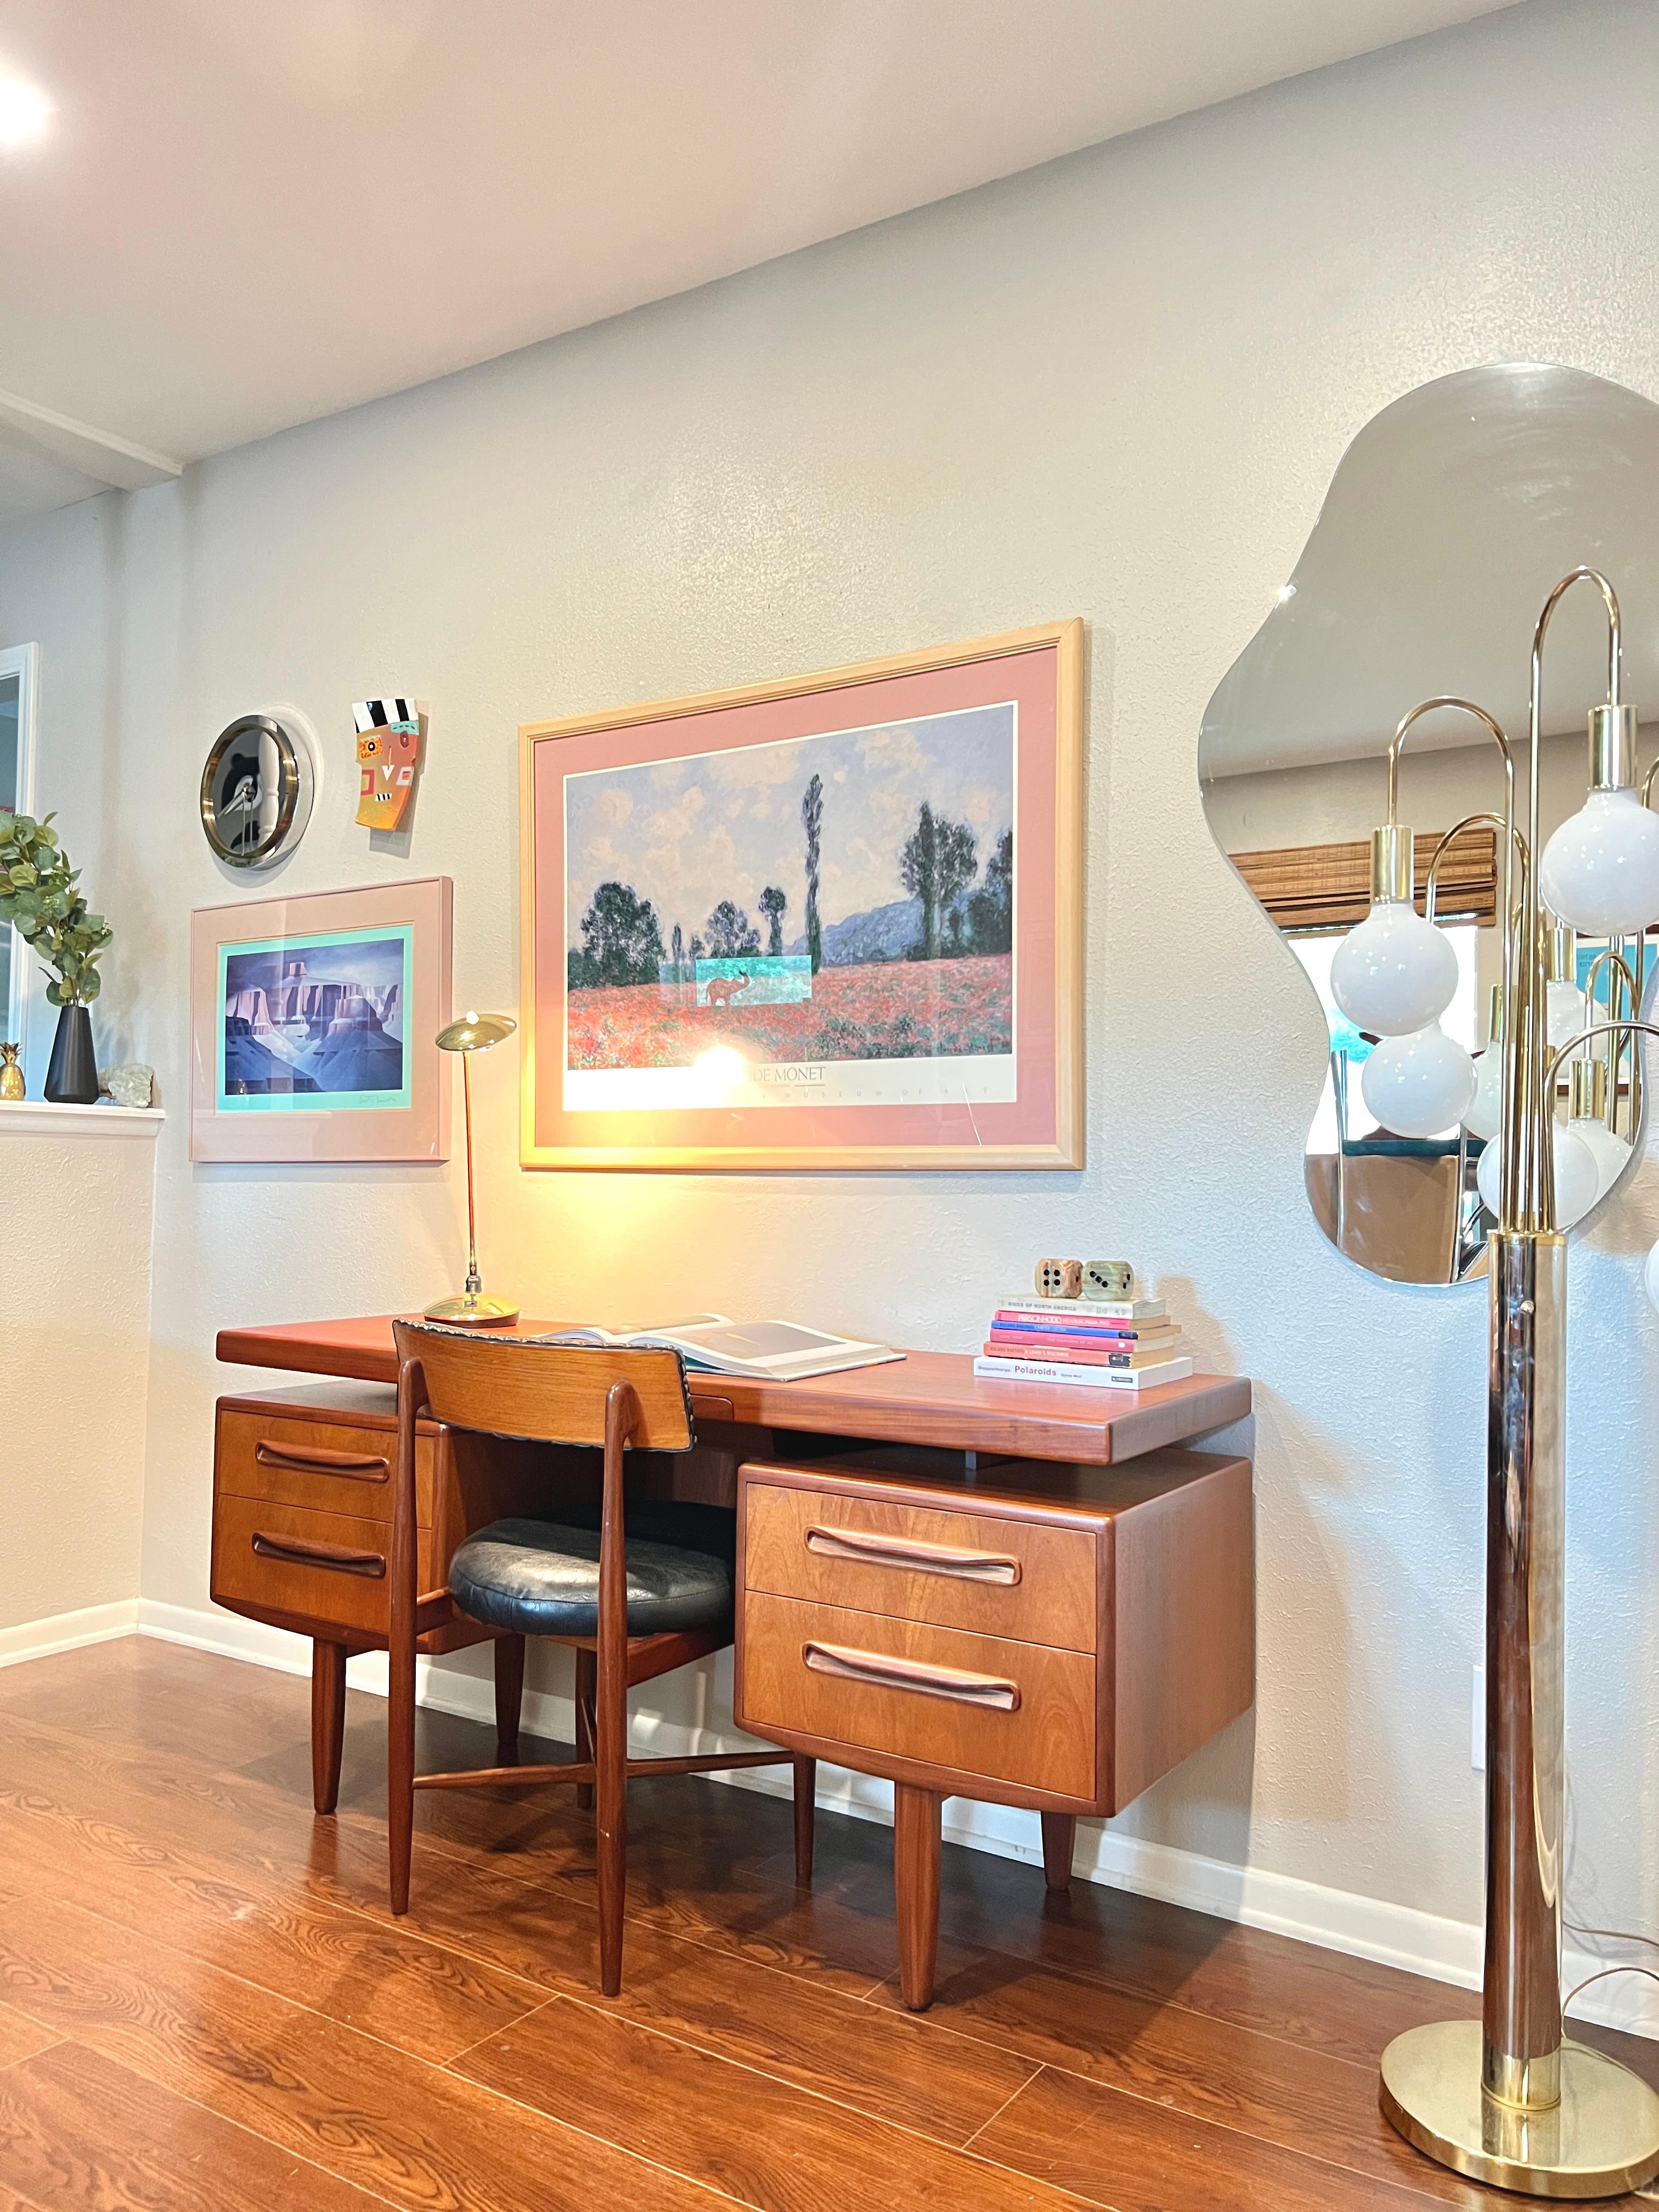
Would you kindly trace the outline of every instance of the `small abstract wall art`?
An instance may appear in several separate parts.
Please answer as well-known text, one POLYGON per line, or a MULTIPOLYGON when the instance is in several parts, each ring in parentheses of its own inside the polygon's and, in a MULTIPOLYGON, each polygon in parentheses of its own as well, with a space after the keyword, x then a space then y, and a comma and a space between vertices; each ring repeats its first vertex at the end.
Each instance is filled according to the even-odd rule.
POLYGON ((448 1086, 433 1039, 450 1014, 451 884, 443 878, 199 910, 192 916, 192 1158, 199 1159, 441 1159, 448 1157, 448 1086))
POLYGON ((526 1027, 521 1157, 527 1166, 1008 1169, 1079 1165, 1081 623, 1072 622, 765 685, 525 728, 523 740, 526 1027))
POLYGON ((413 793, 421 758, 422 742, 418 705, 412 698, 396 696, 356 702, 353 710, 360 780, 360 795, 356 821, 370 830, 392 831, 400 827, 413 793))

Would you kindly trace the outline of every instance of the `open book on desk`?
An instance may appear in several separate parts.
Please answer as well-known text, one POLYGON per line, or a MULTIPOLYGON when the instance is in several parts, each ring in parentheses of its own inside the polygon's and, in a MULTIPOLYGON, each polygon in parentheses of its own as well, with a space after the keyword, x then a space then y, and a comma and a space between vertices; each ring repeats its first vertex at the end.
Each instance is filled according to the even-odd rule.
POLYGON ((678 1351, 690 1369, 763 1381, 791 1381, 902 1359, 904 1354, 885 1346, 821 1332, 782 1321, 736 1323, 723 1316, 705 1313, 647 1328, 611 1332, 594 1327, 563 1329, 539 1341, 634 1348, 668 1346, 678 1351))

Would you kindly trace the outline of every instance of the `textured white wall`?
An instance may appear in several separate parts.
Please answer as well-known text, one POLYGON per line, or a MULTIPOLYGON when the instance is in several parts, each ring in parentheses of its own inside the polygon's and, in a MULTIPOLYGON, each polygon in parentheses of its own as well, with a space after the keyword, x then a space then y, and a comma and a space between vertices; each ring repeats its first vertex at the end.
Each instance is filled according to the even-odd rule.
POLYGON ((136 1599, 139 1584, 147 1408, 152 1206, 156 1166, 151 1128, 46 1133, 15 1124, 0 1127, 0 1215, 5 1225, 0 1275, 0 1403, 6 1410, 4 1535, 0 1543, 0 1635, 50 1618, 136 1599))
MULTIPOLYGON (((456 879, 458 995, 484 1006, 517 1001, 514 727, 520 720, 727 684, 1081 611, 1092 624, 1088 811, 1089 1170, 1037 1177, 590 1178, 518 1174, 510 1048, 479 1066, 487 1271, 542 1311, 696 1304, 788 1313, 935 1348, 969 1347, 994 1291, 1046 1249, 1122 1250, 1182 1311, 1206 1361, 1258 1378, 1260 1692, 1256 1711, 1131 1810, 1123 1826, 1220 1857, 1470 1921, 1480 1912, 1480 1785, 1468 1764, 1469 1678, 1481 1617, 1483 1301, 1379 1284, 1340 1262, 1302 1197, 1302 1141, 1322 1066, 1318 1015, 1293 963, 1212 845, 1198 800, 1194 750, 1204 703, 1288 574, 1346 440, 1405 389, 1464 365, 1521 356, 1572 362, 1659 397, 1659 13, 1647 4, 1537 4, 1166 126, 191 471, 179 484, 75 511, 0 542, 0 632, 44 642, 41 785, 105 871, 96 886, 118 928, 105 1004, 163 1077, 144 1590, 168 1603, 205 1601, 215 1329, 227 1322, 392 1308, 449 1285, 460 1261, 462 1187, 453 1171, 191 1168, 185 1153, 188 908, 230 896, 195 825, 195 783, 210 737, 233 713, 291 698, 329 734, 331 783, 284 886, 295 891, 445 870, 456 879), (351 700, 392 689, 430 697, 432 748, 409 856, 374 854, 351 821, 351 700)), ((1659 1821, 1657 1325, 1638 1282, 1659 1207, 1648 1193, 1573 1255, 1572 1714, 1577 1902, 1627 1924, 1650 1908, 1659 1821)))

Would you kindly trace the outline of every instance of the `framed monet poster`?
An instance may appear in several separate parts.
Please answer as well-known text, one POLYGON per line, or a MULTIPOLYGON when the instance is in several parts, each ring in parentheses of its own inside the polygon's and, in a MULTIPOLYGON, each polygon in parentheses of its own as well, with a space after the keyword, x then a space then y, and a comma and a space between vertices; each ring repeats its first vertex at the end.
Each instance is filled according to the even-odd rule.
POLYGON ((521 732, 523 1054, 520 1158, 528 1168, 1017 1170, 1081 1166, 1081 622, 1074 620, 785 680, 525 726, 521 732))
POLYGON ((191 916, 192 1048, 191 1158, 224 1161, 441 1161, 448 1158, 451 1081, 433 1039, 451 1015, 452 886, 447 877, 198 909, 191 916))

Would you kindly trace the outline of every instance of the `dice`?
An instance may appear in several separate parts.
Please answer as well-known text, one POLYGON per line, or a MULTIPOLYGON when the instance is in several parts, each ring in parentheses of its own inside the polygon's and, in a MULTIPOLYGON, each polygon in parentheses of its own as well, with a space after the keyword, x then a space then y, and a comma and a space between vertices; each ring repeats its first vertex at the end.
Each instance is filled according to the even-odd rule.
POLYGON ((1135 1279, 1133 1269, 1129 1263, 1119 1261, 1091 1261, 1081 1263, 1080 1288, 1083 1297, 1101 1300, 1121 1300, 1133 1297, 1135 1279))
POLYGON ((1036 1290, 1040 1296, 1051 1298, 1076 1299, 1081 1295, 1083 1282, 1082 1263, 1075 1260, 1043 1259, 1037 1263, 1035 1273, 1036 1290))

